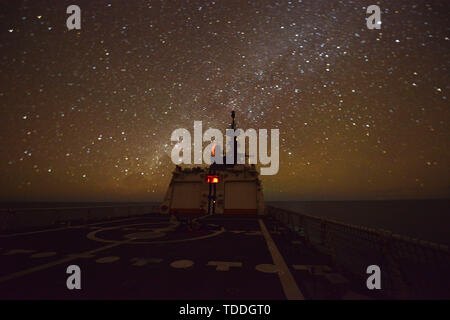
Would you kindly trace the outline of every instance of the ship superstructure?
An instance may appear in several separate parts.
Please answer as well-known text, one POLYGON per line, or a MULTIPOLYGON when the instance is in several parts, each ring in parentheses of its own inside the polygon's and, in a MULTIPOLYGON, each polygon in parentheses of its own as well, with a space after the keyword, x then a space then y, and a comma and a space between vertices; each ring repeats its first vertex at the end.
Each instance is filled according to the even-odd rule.
MULTIPOLYGON (((226 158, 224 154, 222 165, 214 162, 209 166, 189 168, 183 168, 180 166, 176 166, 166 194, 160 208, 161 213, 170 214, 264 214, 264 201, 262 185, 256 166, 253 164, 248 164, 226 163, 226 158)), ((236 136, 233 136, 233 143, 234 161, 237 162, 238 157, 236 136)), ((236 130, 235 115, 233 110, 232 117, 231 129, 236 130)))

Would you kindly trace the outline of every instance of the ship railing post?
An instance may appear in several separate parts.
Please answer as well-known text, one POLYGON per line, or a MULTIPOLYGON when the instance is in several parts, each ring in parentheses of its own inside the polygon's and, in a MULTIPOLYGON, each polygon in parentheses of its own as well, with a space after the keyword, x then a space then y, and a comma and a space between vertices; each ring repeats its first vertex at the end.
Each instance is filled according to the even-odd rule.
POLYGON ((333 242, 332 235, 330 229, 329 222, 328 224, 326 220, 321 220, 321 244, 327 249, 329 254, 331 258, 331 260, 334 265, 338 265, 339 263, 338 259, 337 258, 337 252, 333 242))
POLYGON ((394 256, 393 251, 393 242, 394 240, 392 236, 394 234, 390 231, 380 230, 379 232, 381 244, 381 255, 385 261, 388 269, 387 272, 382 273, 388 275, 390 281, 391 291, 391 295, 396 298, 403 299, 407 299, 409 290, 404 278, 400 265, 394 256))
POLYGON ((12 208, 8 208, 6 213, 2 214, 2 218, 1 229, 3 230, 7 230, 8 228, 8 226, 12 220, 12 218, 14 214, 14 212, 12 208))
POLYGON ((302 216, 302 219, 301 219, 303 227, 304 232, 305 242, 309 245, 311 245, 310 236, 309 226, 308 222, 306 218, 302 216))
POLYGON ((323 220, 322 219, 320 224, 321 228, 321 235, 320 239, 321 243, 320 244, 326 247, 328 246, 327 239, 327 225, 325 221, 323 220))

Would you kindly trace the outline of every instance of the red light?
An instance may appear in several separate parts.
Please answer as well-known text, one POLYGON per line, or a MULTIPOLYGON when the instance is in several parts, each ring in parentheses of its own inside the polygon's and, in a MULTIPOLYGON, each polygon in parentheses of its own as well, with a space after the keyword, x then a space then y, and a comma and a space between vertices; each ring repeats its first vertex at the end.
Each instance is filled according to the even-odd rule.
POLYGON ((214 175, 207 175, 206 182, 209 183, 218 183, 220 182, 219 177, 220 176, 214 175))

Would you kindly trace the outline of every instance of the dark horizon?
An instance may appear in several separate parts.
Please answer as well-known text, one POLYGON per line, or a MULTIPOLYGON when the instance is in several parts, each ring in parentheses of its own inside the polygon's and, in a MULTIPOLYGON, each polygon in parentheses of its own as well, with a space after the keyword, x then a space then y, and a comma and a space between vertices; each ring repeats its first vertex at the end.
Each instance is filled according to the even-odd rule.
MULTIPOLYGON (((450 201, 450 198, 408 198, 376 199, 335 199, 331 198, 331 199, 286 199, 267 199, 264 201, 268 203, 281 202, 326 202, 393 202, 397 201, 401 202, 416 201, 450 201)), ((71 204, 82 203, 87 204, 91 203, 94 204, 98 203, 123 204, 130 204, 135 203, 139 204, 144 203, 161 203, 161 199, 157 200, 132 200, 128 201, 124 200, 120 201, 115 201, 112 199, 91 201, 87 201, 83 199, 55 200, 10 200, 12 199, 4 200, 0 200, 0 205, 9 203, 14 204, 47 203, 64 204, 66 203, 71 204)))

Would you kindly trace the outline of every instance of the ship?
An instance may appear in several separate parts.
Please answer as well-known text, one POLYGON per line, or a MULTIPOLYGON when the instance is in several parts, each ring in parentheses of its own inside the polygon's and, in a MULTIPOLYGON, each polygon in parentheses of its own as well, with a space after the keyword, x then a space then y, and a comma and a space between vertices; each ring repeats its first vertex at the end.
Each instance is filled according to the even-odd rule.
MULTIPOLYGON (((262 180, 255 165, 248 163, 228 163, 223 151, 213 148, 211 157, 217 158, 215 152, 224 156, 222 163, 213 162, 209 165, 183 168, 176 164, 163 201, 159 204, 133 204, 87 207, 17 208, 0 209, 0 299, 141 299, 164 300, 274 300, 419 299, 450 299, 450 252, 448 246, 399 235, 389 231, 353 225, 300 212, 295 212, 267 204, 264 200, 262 180), (73 269, 81 271, 79 286, 71 282, 73 269)), ((233 137, 233 160, 247 155, 238 155, 237 140, 233 137)), ((231 129, 236 130, 235 113, 232 112, 231 129)))
MULTIPOLYGON (((174 169, 170 183, 160 208, 161 214, 172 214, 176 215, 185 214, 211 215, 234 214, 264 215, 264 200, 262 183, 255 164, 250 164, 245 161, 242 165, 238 163, 238 158, 243 156, 238 154, 238 144, 236 135, 234 134, 232 151, 234 154, 232 163, 227 162, 225 153, 221 164, 214 162, 209 166, 189 168, 183 168, 178 165, 174 169)), ((232 120, 230 128, 236 130, 235 112, 233 110, 231 114, 232 120)), ((217 152, 213 147, 212 156, 217 152)), ((249 155, 245 154, 247 160, 249 155)))

